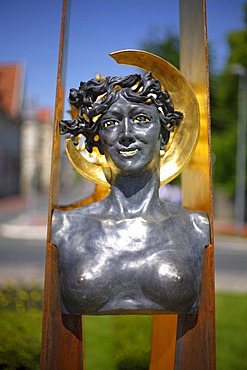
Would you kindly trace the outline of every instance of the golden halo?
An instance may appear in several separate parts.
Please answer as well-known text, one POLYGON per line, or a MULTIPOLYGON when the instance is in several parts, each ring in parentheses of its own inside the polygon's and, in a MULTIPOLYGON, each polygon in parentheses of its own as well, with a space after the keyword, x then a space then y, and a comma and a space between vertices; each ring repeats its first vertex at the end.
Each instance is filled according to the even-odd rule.
MULTIPOLYGON (((179 70, 163 59, 153 54, 144 51, 136 50, 124 50, 110 53, 110 55, 120 64, 132 65, 146 71, 150 71, 154 77, 160 81, 162 85, 169 93, 173 102, 174 109, 183 112, 184 117, 179 127, 174 135, 169 148, 161 158, 160 167, 160 184, 163 185, 169 182, 179 175, 188 163, 193 153, 197 143, 199 132, 199 106, 195 95, 189 84, 179 70)), ((72 165, 79 174, 97 184, 110 187, 110 168, 92 163, 82 156, 70 139, 66 139, 66 149, 67 155, 72 165)))

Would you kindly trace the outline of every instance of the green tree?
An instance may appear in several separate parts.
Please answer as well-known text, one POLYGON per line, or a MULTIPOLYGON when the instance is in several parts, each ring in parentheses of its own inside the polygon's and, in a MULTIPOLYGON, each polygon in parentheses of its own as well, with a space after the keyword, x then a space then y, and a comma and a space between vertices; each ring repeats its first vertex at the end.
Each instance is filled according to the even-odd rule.
POLYGON ((165 59, 178 68, 179 66, 179 38, 177 34, 170 30, 167 30, 164 36, 160 36, 158 33, 155 35, 151 32, 150 38, 142 43, 142 49, 148 51, 165 59))
POLYGON ((214 88, 215 94, 214 99, 214 103, 212 107, 213 150, 215 154, 216 160, 214 172, 214 176, 215 184, 223 187, 228 190, 230 195, 234 195, 235 190, 237 137, 238 103, 238 81, 239 77, 233 73, 233 66, 237 64, 247 68, 247 50, 246 46, 247 42, 247 2, 244 6, 244 16, 245 22, 243 30, 234 31, 228 35, 229 57, 223 70, 218 77, 214 88))
MULTIPOLYGON (((164 36, 159 36, 161 35, 151 33, 150 38, 142 43, 141 49, 148 51, 165 59, 179 69, 179 37, 175 33, 170 30, 167 30, 164 36)), ((179 175, 172 183, 175 184, 179 184, 181 179, 179 175)))
MULTIPOLYGON (((229 55, 224 68, 219 72, 215 72, 214 67, 214 54, 213 49, 209 46, 210 76, 210 91, 212 126, 212 141, 215 160, 214 167, 214 185, 225 188, 232 197, 235 191, 236 157, 237 126, 238 96, 238 77, 232 73, 232 65, 239 64, 247 69, 247 50, 246 46, 247 42, 247 3, 244 4, 244 26, 242 30, 238 30, 233 32, 228 35, 229 55)), ((142 48, 160 56, 167 60, 177 67, 179 66, 179 37, 171 31, 167 31, 164 37, 154 37, 142 43, 142 48)))

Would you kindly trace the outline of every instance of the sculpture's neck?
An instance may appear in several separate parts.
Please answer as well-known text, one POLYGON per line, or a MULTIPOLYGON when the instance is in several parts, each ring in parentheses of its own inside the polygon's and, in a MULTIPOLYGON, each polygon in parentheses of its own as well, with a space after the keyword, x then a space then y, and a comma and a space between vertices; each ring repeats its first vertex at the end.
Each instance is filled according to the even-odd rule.
POLYGON ((159 184, 160 180, 159 173, 158 169, 154 172, 147 172, 143 175, 134 177, 126 176, 119 175, 113 179, 111 190, 109 197, 112 206, 117 213, 122 215, 125 217, 135 217, 140 216, 144 214, 153 214, 159 205, 160 201, 158 193, 159 193, 159 184))

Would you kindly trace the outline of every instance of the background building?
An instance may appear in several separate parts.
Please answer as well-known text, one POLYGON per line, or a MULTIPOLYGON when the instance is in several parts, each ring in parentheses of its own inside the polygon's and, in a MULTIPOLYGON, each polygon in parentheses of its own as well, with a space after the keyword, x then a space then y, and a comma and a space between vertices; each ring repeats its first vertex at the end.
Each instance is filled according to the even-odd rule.
POLYGON ((23 67, 19 64, 2 64, 0 67, 0 198, 12 195, 19 194, 20 190, 20 141, 21 119, 23 96, 23 67))
POLYGON ((27 107, 27 101, 24 102, 24 73, 22 65, 18 64, 0 64, 0 198, 21 194, 25 195, 32 191, 47 191, 49 187, 51 162, 50 164, 52 137, 52 113, 50 108, 31 107, 27 107))
POLYGON ((21 191, 24 195, 33 190, 40 191, 47 191, 49 188, 51 161, 51 151, 53 130, 52 121, 52 111, 48 108, 37 108, 27 115, 22 124, 21 135, 21 149, 20 153, 21 163, 21 191))

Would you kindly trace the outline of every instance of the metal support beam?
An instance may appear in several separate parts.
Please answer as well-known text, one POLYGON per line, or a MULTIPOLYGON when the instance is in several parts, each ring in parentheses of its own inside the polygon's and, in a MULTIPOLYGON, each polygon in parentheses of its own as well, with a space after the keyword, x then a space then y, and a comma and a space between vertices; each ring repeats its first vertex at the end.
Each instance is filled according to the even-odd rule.
MULTIPOLYGON (((191 85, 197 97, 200 108, 200 136, 196 150, 188 166, 182 174, 183 207, 193 210, 201 210, 207 212, 211 219, 211 224, 213 228, 212 195, 211 152, 211 142, 209 96, 209 82, 206 16, 206 7, 205 0, 180 0, 180 69, 191 85)), ((213 231, 211 236, 212 244, 206 250, 203 271, 203 278, 199 315, 180 315, 177 320, 177 315, 154 317, 150 370, 173 370, 175 365, 175 370, 215 370, 215 331, 214 268, 213 231)))
POLYGON ((60 298, 58 278, 57 255, 57 249, 50 243, 51 223, 52 210, 57 202, 59 180, 60 139, 58 129, 58 123, 62 118, 64 106, 64 95, 67 41, 68 33, 69 10, 70 4, 69 0, 64 0, 63 3, 59 53, 56 96, 52 158, 51 179, 49 203, 47 244, 46 255, 46 265, 44 295, 43 325, 41 358, 41 370, 66 370, 70 369, 77 370, 83 370, 82 326, 81 323, 81 316, 70 316, 61 314, 60 303, 60 298))

